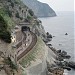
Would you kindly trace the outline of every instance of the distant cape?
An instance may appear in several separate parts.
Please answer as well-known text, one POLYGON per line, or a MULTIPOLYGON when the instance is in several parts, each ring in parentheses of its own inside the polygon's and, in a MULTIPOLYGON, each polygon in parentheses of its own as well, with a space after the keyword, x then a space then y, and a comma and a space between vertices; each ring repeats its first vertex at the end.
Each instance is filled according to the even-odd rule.
POLYGON ((48 4, 40 2, 36 0, 22 0, 24 4, 28 6, 29 8, 33 10, 34 14, 38 17, 52 17, 56 16, 56 13, 55 12, 48 4))

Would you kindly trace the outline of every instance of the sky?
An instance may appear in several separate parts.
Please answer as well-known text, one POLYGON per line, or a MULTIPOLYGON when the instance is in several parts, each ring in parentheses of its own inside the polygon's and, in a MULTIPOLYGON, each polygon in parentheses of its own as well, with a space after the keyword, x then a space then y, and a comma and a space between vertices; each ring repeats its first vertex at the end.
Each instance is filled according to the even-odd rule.
POLYGON ((56 11, 74 11, 74 0, 39 0, 37 1, 41 1, 41 2, 49 4, 51 8, 52 8, 56 11))

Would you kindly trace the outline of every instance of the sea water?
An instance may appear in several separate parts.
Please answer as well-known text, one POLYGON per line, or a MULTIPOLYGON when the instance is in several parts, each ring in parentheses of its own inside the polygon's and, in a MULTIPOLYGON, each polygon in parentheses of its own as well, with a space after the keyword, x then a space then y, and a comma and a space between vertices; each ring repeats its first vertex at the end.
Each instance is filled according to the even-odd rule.
MULTIPOLYGON (((56 37, 53 37, 52 41, 50 42, 53 46, 54 47, 59 50, 60 49, 66 51, 70 56, 71 54, 71 59, 69 60, 74 61, 75 61, 74 56, 75 53, 74 48, 74 38, 75 40, 74 35, 74 12, 57 12, 57 16, 55 17, 48 17, 38 18, 41 20, 46 32, 48 32, 54 36, 56 37), (68 35, 65 35, 66 32, 68 35)), ((75 70, 73 70, 69 71, 65 70, 65 75, 75 75, 75 70)))

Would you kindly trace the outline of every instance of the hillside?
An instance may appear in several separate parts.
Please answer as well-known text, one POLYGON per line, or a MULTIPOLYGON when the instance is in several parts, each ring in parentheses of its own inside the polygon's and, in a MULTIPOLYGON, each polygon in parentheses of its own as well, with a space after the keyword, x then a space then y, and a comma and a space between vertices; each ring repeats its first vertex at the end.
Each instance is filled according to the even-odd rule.
POLYGON ((30 9, 32 9, 37 17, 51 17, 56 16, 56 13, 55 12, 48 4, 39 2, 38 0, 22 0, 26 6, 27 5, 30 9))
MULTIPOLYGON (((22 1, 18 0, 0 0, 0 65, 1 63, 0 68, 0 74, 9 75, 25 75, 25 73, 27 73, 27 74, 26 75, 45 75, 43 74, 44 70, 46 75, 46 73, 47 63, 46 63, 48 55, 48 48, 45 43, 46 39, 48 39, 43 26, 42 27, 42 22, 35 16, 33 11, 25 5, 24 4, 22 1), (25 25, 25 24, 29 26, 30 30, 31 31, 26 31, 22 32, 21 29, 21 25, 25 25), (27 52, 25 56, 25 53, 23 56, 24 58, 21 57, 22 60, 19 62, 17 59, 20 52, 21 52, 22 55, 23 52, 27 52), (31 71, 30 65, 31 67, 32 65, 33 70, 31 71), (16 30, 16 25, 19 28, 17 29, 16 30), (34 42, 35 39, 36 39, 36 44, 34 42), (32 44, 34 43, 35 44, 34 47, 32 44), (29 71, 28 74, 26 71, 26 70, 29 71), (35 74, 34 70, 37 71, 35 74), (12 39, 15 39, 13 42, 12 39), (39 72, 39 68, 41 69, 39 72), (28 48, 29 50, 29 51, 27 50, 28 48), (37 73, 41 72, 40 73, 40 74, 37 73), (34 35, 35 37, 36 35, 36 38, 35 38, 34 35), (29 68, 28 70, 26 69, 29 68), (31 34, 35 34, 33 35, 31 34), (38 69, 37 67, 38 65, 38 69)), ((51 56, 49 57, 52 57, 51 61, 55 62, 52 59, 55 57, 51 56)), ((53 51, 52 54, 54 54, 53 51)))
POLYGON ((34 15, 32 11, 29 10, 29 8, 26 6, 20 0, 0 0, 0 15, 2 15, 5 20, 7 20, 8 24, 12 25, 11 24, 14 25, 12 22, 17 23, 18 24, 19 22, 27 21, 33 17, 30 17, 34 15), (29 11, 30 11, 30 12, 29 11))
POLYGON ((36 34, 39 34, 41 37, 43 35, 45 39, 46 35, 45 31, 40 20, 38 20, 36 16, 35 16, 33 11, 26 6, 22 1, 18 0, 0 0, 0 15, 3 17, 7 24, 9 29, 15 28, 14 27, 15 25, 19 25, 19 23, 23 23, 23 22, 27 23, 27 22, 31 24, 33 26, 33 30, 35 27, 37 31, 36 34))

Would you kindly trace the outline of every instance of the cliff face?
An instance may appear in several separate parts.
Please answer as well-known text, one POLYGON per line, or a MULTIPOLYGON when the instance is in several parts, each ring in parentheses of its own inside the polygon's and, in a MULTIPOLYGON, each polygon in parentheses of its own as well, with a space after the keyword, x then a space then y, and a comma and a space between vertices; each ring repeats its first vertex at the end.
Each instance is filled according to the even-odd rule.
POLYGON ((55 55, 45 44, 39 36, 37 39, 37 42, 33 49, 32 48, 31 52, 28 53, 27 56, 24 57, 20 62, 21 65, 25 68, 25 72, 24 75, 25 75, 26 72, 26 75, 46 75, 47 67, 47 61, 51 64, 53 64, 55 59, 55 57, 54 59, 55 55), (30 58, 31 58, 31 59, 30 60, 30 58))
POLYGON ((56 16, 56 14, 54 10, 47 4, 46 3, 42 3, 36 0, 23 0, 23 1, 25 4, 26 5, 31 9, 32 9, 37 17, 51 17, 56 16))
MULTIPOLYGON (((32 32, 34 32, 35 34, 39 36, 39 38, 37 39, 37 42, 36 45, 33 47, 33 49, 31 50, 31 52, 28 53, 27 56, 24 58, 25 59, 25 61, 24 60, 20 62, 21 64, 20 66, 23 68, 24 71, 24 74, 23 75, 25 75, 25 71, 27 71, 27 75, 44 75, 45 74, 46 75, 46 68, 47 68, 47 63, 45 62, 50 59, 49 58, 48 55, 51 57, 50 61, 52 61, 52 64, 54 62, 54 57, 53 56, 54 56, 54 53, 50 50, 51 52, 50 52, 51 54, 48 54, 48 47, 45 44, 42 39, 45 39, 46 38, 46 34, 43 26, 42 26, 42 22, 35 17, 34 13, 26 6, 20 0, 0 0, 0 14, 4 19, 9 27, 10 30, 13 26, 17 24, 18 25, 21 22, 23 23, 24 22, 24 23, 30 23, 31 28, 31 26, 33 31, 32 32), (27 67, 24 67, 24 68, 22 66, 27 66, 27 67), (52 56, 51 54, 53 54, 52 56), (40 37, 42 37, 40 38, 40 37), (43 38, 41 39, 41 38, 43 38), (28 54, 30 54, 28 55, 28 54), (22 64, 22 63, 24 63, 22 64), (28 66, 28 65, 30 65, 28 66), (34 31, 35 31, 35 32, 34 31), (24 62, 23 61, 24 61, 24 62)), ((14 51, 16 51, 12 48, 12 43, 11 44, 8 44, 1 40, 0 40, 0 52, 3 52, 5 54, 5 56, 7 56, 7 57, 10 56, 10 53, 12 56, 14 56, 14 51)), ((22 73, 16 73, 15 75, 22 75, 23 71, 22 71, 22 73)), ((21 72, 21 69, 19 67, 18 72, 21 72), (20 70, 19 69, 20 69, 20 70)), ((0 72, 0 75, 2 73, 3 74, 4 70, 3 70, 0 72)), ((9 70, 9 73, 10 73, 9 66, 7 70, 9 70)), ((0 61, 2 61, 2 59, 0 58, 0 61)), ((14 60, 13 61, 15 61, 15 58, 13 58, 14 60)), ((34 0, 34 3, 35 3, 35 0, 34 0)), ((6 75, 6 73, 4 75, 6 75)), ((11 74, 9 74, 9 75, 11 75, 11 74)), ((10 69, 12 69, 10 68, 10 69)), ((39 5, 38 5, 39 6, 39 5)), ((42 6, 41 6, 42 7, 42 6)), ((39 7, 40 8, 40 7, 39 7)), ((43 16, 44 16, 44 15, 43 16)), ((21 36, 20 36, 21 37, 21 36)), ((14 63, 14 62, 13 62, 14 63)), ((15 66, 16 67, 16 66, 15 66)), ((8 75, 8 74, 7 75, 8 75)))
MULTIPOLYGON (((22 1, 18 0, 0 0, 0 14, 8 24, 9 26, 9 28, 11 28, 15 26, 16 24, 19 25, 19 23, 28 22, 29 22, 32 26, 34 22, 33 30, 34 29, 36 29, 36 34, 38 34, 42 36, 42 35, 46 36, 45 32, 40 20, 38 20, 35 16, 33 11, 31 9, 30 11, 30 7, 29 9, 26 5, 24 5, 22 1), (40 31, 39 32, 39 30, 40 30, 40 31)), ((32 2, 35 3, 35 2, 36 1, 32 2)))

